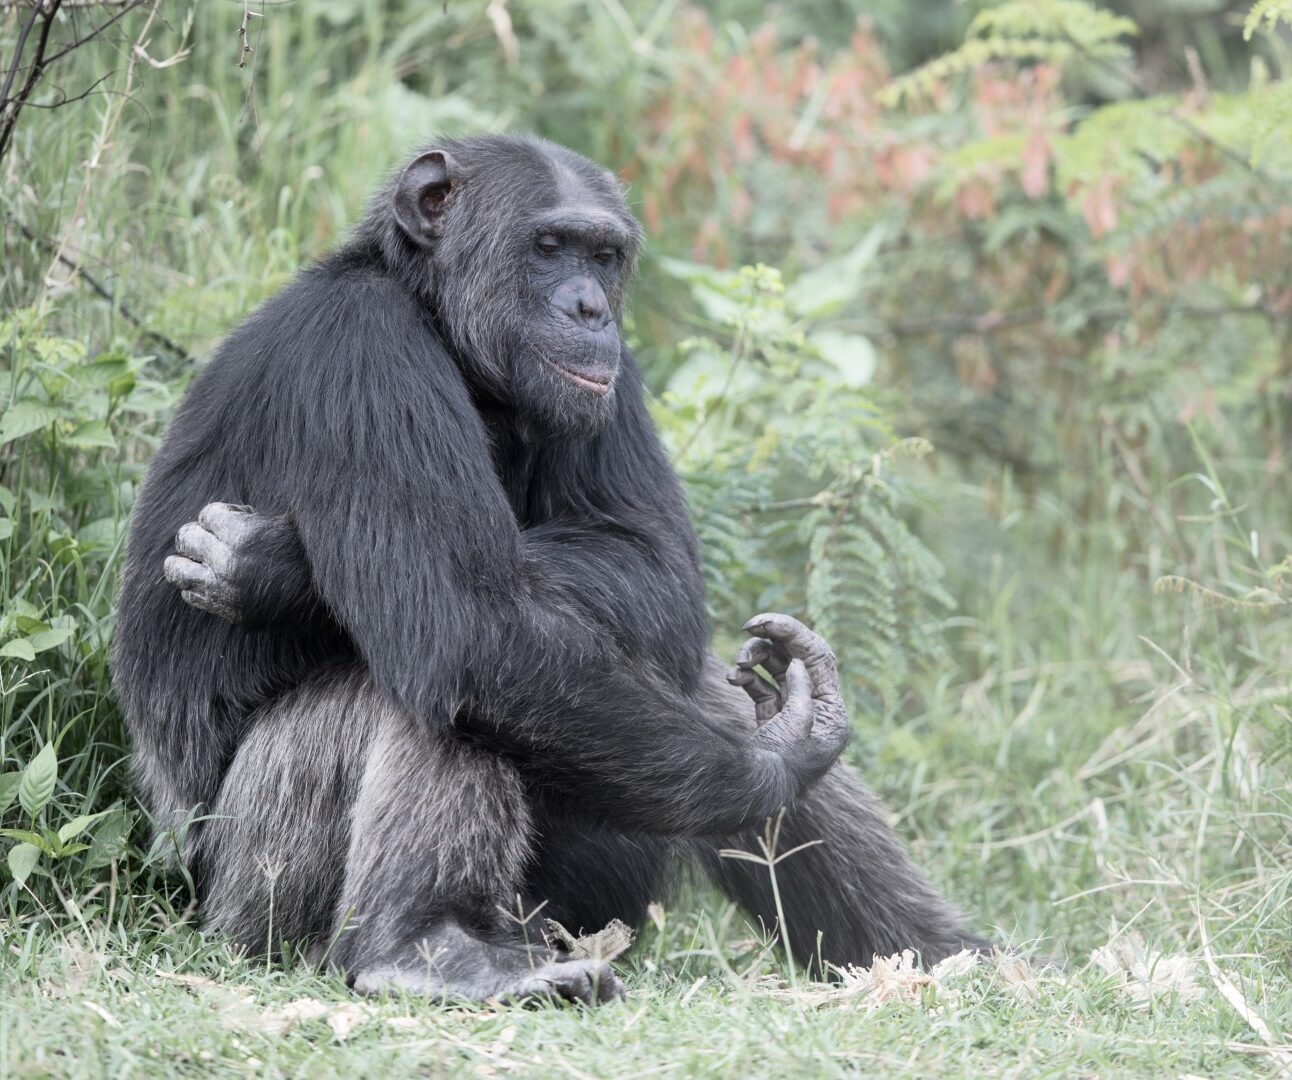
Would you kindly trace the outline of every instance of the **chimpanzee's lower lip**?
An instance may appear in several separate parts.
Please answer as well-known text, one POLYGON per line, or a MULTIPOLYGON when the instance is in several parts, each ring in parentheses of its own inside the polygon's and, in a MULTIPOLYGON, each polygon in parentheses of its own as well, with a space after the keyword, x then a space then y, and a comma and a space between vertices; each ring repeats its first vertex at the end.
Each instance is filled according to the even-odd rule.
POLYGON ((545 361, 553 368, 579 386, 599 396, 608 393, 611 387, 609 378, 599 379, 569 369, 551 360, 545 361))

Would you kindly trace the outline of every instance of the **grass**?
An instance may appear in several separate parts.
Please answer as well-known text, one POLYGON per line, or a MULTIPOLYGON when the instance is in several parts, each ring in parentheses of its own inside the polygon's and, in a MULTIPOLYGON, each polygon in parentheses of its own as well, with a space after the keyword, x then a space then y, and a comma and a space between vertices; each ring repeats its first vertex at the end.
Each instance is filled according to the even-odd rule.
MULTIPOLYGON (((9 922, 0 977, 0 1072, 5 1075, 393 1075, 458 1072, 552 1076, 683 1075, 832 1076, 868 1069, 944 1076, 1276 1075, 1292 1066, 1292 987, 1285 960, 1289 938, 1286 779, 1263 755, 1287 737, 1286 675, 1243 676, 1202 638, 1223 628, 1225 614, 1205 610, 1197 620, 1189 659, 1146 641, 1131 655, 1091 647, 1116 631, 1091 619, 1067 628, 1071 605, 1123 613, 1115 595, 1124 585, 1102 553, 1090 566, 1071 564, 1038 604, 1053 604, 1041 633, 1009 603, 964 619, 961 637, 991 652, 972 681, 945 680, 916 724, 864 732, 871 780, 881 786, 919 857, 980 918, 1020 945, 1043 934, 1042 950, 1065 957, 1068 965, 1020 982, 1011 967, 990 964, 874 1009, 875 996, 797 985, 742 919, 708 894, 683 892, 625 960, 629 1000, 601 1009, 446 1007, 403 998, 355 1005, 338 981, 243 960, 179 922, 183 897, 130 867, 67 902, 58 916, 9 922), (1128 980, 1090 961, 1094 949, 1140 940, 1141 977, 1128 980), (1086 576, 1097 596, 1058 597, 1086 576), (1188 966, 1183 982, 1169 975, 1180 962, 1188 966)), ((1180 598, 1149 596, 1131 623, 1180 611, 1180 598)))
POLYGON ((942 1076, 1025 1075, 1247 1075, 1275 1061, 1230 1010, 1209 999, 1191 1003, 1168 995, 1139 1010, 1102 975, 1086 972, 1018 987, 989 969, 957 980, 958 1005, 891 1005, 879 1010, 815 1004, 805 994, 771 993, 720 981, 703 957, 664 955, 666 974, 632 962, 627 1001, 592 1012, 579 1009, 434 1008, 402 999, 357 1006, 334 982, 233 964, 208 947, 172 939, 160 947, 140 942, 79 950, 70 940, 43 949, 2 984, 12 1007, 0 1018, 0 1047, 9 1075, 169 1075, 368 1076, 459 1073, 552 1076, 814 1076, 853 1075, 860 1069, 942 1076))
MULTIPOLYGON (((403 999, 356 1004, 337 980, 240 959, 193 928, 184 883, 147 852, 138 821, 129 844, 111 843, 108 817, 86 829, 87 851, 46 852, 28 880, 0 888, 0 1075, 394 1075, 464 1071, 529 1075, 832 1075, 871 1070, 939 1075, 1248 1075, 1292 1070, 1292 787, 1289 782, 1292 611, 1217 604, 1198 591, 1154 592, 1153 583, 1168 572, 1236 594, 1264 580, 1248 534, 1287 551, 1286 478, 1265 465, 1258 431, 1215 432, 1178 452, 1167 446, 1131 484, 1115 447, 1095 432, 1057 455, 1074 461, 1023 494, 989 461, 931 467, 919 534, 942 557, 959 610, 948 627, 949 661, 911 677, 907 698, 881 717, 856 713, 856 762, 886 800, 919 861, 983 925, 1018 946, 1061 957, 1067 966, 1020 981, 1012 964, 988 964, 921 988, 894 977, 895 1001, 858 981, 832 992, 789 976, 757 929, 704 890, 682 890, 624 961, 629 1000, 601 1009, 450 1007, 403 999), (1143 968, 1132 978, 1091 960, 1109 945, 1143 968)), ((322 17, 269 12, 258 62, 256 123, 243 123, 246 84, 223 51, 242 8, 233 4, 155 28, 147 51, 156 61, 194 45, 194 54, 172 67, 122 67, 114 95, 25 122, 0 195, 3 208, 95 269, 150 326, 199 353, 351 221, 378 170, 426 127, 542 126, 509 75, 500 78, 464 14, 459 66, 405 83, 413 42, 367 16, 335 34, 322 17)), ((31 433, 2 448, 0 505, 0 640, 36 640, 35 660, 0 656, 0 774, 25 768, 42 745, 57 745, 57 783, 35 816, 12 802, 0 825, 56 831, 85 813, 132 805, 123 779, 125 752, 105 662, 124 513, 167 410, 192 370, 78 282, 40 243, 11 236, 0 278, 7 313, 0 373, 59 387, 62 433, 54 442, 31 433)), ((602 121, 598 105, 563 97, 573 136, 602 121)))

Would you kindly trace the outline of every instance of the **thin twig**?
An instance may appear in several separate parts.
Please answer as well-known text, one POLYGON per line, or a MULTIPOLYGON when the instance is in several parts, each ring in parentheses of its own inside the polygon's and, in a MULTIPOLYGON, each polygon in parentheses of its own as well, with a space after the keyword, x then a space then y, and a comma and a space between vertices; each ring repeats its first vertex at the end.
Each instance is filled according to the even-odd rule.
MULTIPOLYGON (((104 109, 99 131, 89 156, 84 163, 84 172, 71 213, 66 218, 66 224, 54 250, 54 262, 62 262, 64 250, 69 246, 69 237, 84 213, 92 178, 112 144, 112 134, 120 120, 126 103, 131 97, 135 73, 143 44, 156 17, 162 0, 150 0, 149 10, 133 41, 140 49, 130 49, 120 89, 120 98, 104 109)), ((131 7, 124 9, 122 13, 144 6, 144 0, 133 0, 131 7)), ((52 271, 46 275, 46 281, 52 276, 52 271)), ((105 26, 95 32, 101 33, 105 26)))
POLYGON ((136 9, 143 6, 148 0, 125 0, 125 5, 114 15, 65 47, 52 55, 47 59, 46 64, 52 63, 100 36, 113 25, 136 9))
POLYGON ((20 113, 27 100, 33 92, 46 66, 58 57, 46 58, 45 54, 53 23, 63 0, 50 0, 47 8, 38 4, 33 7, 32 14, 21 32, 0 97, 0 162, 4 158, 20 113), (28 69, 26 78, 20 90, 10 97, 27 39, 37 20, 43 16, 35 48, 35 55, 28 69))
POLYGON ((16 74, 19 69, 21 57, 28 37, 40 15, 41 8, 37 5, 32 8, 31 15, 20 32, 15 49, 5 80, 3 89, 0 89, 0 103, 7 102, 16 74))
POLYGON ((247 62, 245 57, 255 51, 248 41, 248 32, 251 16, 264 13, 255 13, 250 10, 250 0, 243 0, 243 15, 237 31, 240 41, 239 59, 238 64, 239 69, 245 69, 247 62))
MULTIPOLYGON (((899 338, 939 333, 970 333, 984 335, 1044 321, 1052 315, 1056 305, 1038 305, 1004 312, 991 311, 982 313, 950 313, 881 324, 880 333, 899 338)), ((1192 304, 1167 305, 1164 310, 1170 314, 1193 319, 1211 319, 1229 316, 1260 316, 1273 319, 1277 314, 1263 303, 1206 305, 1192 304)), ((1138 313, 1131 305, 1109 304, 1083 309, 1075 313, 1092 322, 1107 322, 1134 317, 1138 313)))
POLYGON ((70 97, 59 85, 52 87, 59 96, 57 100, 49 102, 27 102, 23 108, 43 110, 53 110, 84 100, 94 93, 99 86, 116 73, 115 70, 106 73, 97 79, 82 92, 70 97))
POLYGON ((142 336, 156 343, 178 358, 189 360, 193 358, 191 352, 171 337, 150 327, 123 301, 118 299, 110 288, 82 265, 60 249, 48 238, 38 235, 11 214, 5 214, 23 236, 54 256, 57 261, 69 269, 103 299, 109 303, 128 322, 140 329, 142 336))

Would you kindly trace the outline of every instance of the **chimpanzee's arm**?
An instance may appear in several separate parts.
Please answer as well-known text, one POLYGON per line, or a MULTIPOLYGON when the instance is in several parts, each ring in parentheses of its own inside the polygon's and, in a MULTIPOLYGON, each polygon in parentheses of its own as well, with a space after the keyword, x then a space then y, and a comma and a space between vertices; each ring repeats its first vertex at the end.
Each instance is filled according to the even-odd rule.
POLYGON ((767 817, 828 768, 846 740, 846 724, 830 657, 817 638, 780 627, 781 645, 807 665, 792 671, 786 707, 753 736, 707 720, 687 694, 629 663, 588 613, 545 592, 493 470, 481 422, 457 371, 415 301, 378 277, 336 283, 335 302, 316 312, 295 341, 256 342, 253 324, 242 347, 274 363, 267 425, 292 435, 266 446, 264 468, 281 481, 280 506, 296 524, 318 598, 349 635, 381 689, 429 724, 449 725, 525 758, 581 794, 584 805, 634 827, 677 833, 708 833, 734 829, 767 817))
MULTIPOLYGON (((550 519, 522 531, 524 577, 532 596, 544 603, 578 611, 599 626, 628 657, 655 662, 680 689, 692 690, 708 636, 702 584, 694 538, 681 490, 659 444, 642 402, 640 383, 631 358, 625 352, 616 421, 596 437, 559 444, 544 451, 533 473, 550 519), (574 488, 543 482, 552 477, 575 478, 574 488)), ((285 515, 273 515, 242 505, 211 503, 176 536, 176 553, 165 561, 165 575, 191 605, 248 628, 287 626, 327 618, 314 586, 294 522, 285 515)))
POLYGON ((594 437, 549 447, 534 470, 548 520, 524 531, 525 550, 536 592, 555 604, 573 605, 602 628, 629 657, 656 663, 676 686, 693 691, 709 636, 696 543, 681 488, 663 452, 645 408, 639 377, 631 357, 624 351, 618 383, 615 419, 594 437))

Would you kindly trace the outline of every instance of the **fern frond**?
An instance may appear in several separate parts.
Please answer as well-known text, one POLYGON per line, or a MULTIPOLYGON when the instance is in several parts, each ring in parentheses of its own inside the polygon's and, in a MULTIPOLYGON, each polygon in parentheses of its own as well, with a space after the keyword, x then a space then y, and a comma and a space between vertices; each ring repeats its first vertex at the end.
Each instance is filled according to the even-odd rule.
POLYGON ((1045 61, 1059 68, 1076 55, 1092 56, 1109 61, 1130 55, 1121 38, 1138 34, 1138 27, 1131 19, 1106 11, 1085 0, 1010 0, 981 12, 971 21, 966 40, 960 47, 892 81, 879 95, 880 102, 889 106, 928 96, 933 89, 955 76, 966 74, 994 61, 1032 62, 1045 61))
POLYGON ((1249 41, 1257 31, 1268 34, 1272 33, 1280 22, 1292 26, 1292 0, 1257 0, 1248 12, 1243 25, 1243 36, 1245 41, 1249 41))

